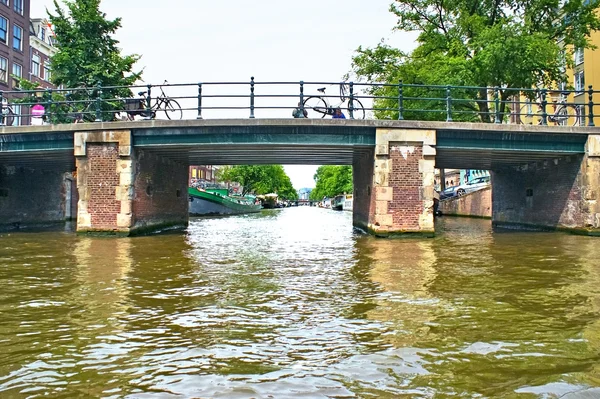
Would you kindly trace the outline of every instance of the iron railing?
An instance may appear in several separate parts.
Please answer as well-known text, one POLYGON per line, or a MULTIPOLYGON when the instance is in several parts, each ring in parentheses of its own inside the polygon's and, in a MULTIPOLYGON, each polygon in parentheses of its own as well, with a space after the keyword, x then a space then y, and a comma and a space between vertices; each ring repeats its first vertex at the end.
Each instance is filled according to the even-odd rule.
POLYGON ((45 89, 0 91, 0 125, 88 122, 103 122, 144 119, 291 118, 294 110, 294 116, 314 118, 332 117, 335 109, 339 107, 348 119, 385 119, 477 122, 574 126, 594 126, 595 113, 595 100, 600 100, 600 92, 592 89, 562 90, 547 88, 515 88, 431 85, 348 82, 259 82, 252 77, 249 81, 225 82, 201 82, 197 83, 124 86, 93 86, 62 89, 45 89))

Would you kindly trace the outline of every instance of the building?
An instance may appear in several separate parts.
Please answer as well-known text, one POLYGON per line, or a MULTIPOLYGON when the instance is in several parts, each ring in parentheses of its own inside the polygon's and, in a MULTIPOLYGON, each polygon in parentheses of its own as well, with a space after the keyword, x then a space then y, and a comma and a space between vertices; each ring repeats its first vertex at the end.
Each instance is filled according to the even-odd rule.
POLYGON ((218 168, 217 166, 207 165, 193 165, 189 167, 189 185, 194 186, 212 184, 216 184, 216 179, 215 175, 218 168))
MULTIPOLYGON (((9 91, 3 95, 9 100, 14 94, 9 92, 15 89, 17 85, 17 81, 11 77, 14 76, 28 78, 30 73, 30 45, 28 40, 30 20, 30 0, 0 0, 0 89, 4 92, 9 91)), ((20 118, 14 118, 13 124, 21 124, 20 118)), ((21 113, 13 110, 17 115, 21 113)))
POLYGON ((42 88, 55 88, 50 82, 51 78, 50 59, 57 51, 54 45, 54 38, 51 26, 46 19, 37 18, 31 19, 29 27, 30 59, 30 71, 28 79, 39 84, 42 88))

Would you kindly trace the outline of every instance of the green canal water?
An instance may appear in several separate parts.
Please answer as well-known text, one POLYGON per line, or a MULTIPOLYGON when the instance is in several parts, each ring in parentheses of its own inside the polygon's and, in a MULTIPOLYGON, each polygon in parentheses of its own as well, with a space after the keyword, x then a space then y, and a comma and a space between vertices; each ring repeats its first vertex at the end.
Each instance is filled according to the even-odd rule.
POLYGON ((600 239, 555 233, 492 231, 490 221, 440 218, 437 223, 438 235, 432 239, 385 240, 354 233, 350 213, 302 207, 237 217, 193 219, 187 231, 145 237, 112 239, 78 236, 71 231, 14 232, 0 234, 0 398, 474 398, 600 398, 600 239))

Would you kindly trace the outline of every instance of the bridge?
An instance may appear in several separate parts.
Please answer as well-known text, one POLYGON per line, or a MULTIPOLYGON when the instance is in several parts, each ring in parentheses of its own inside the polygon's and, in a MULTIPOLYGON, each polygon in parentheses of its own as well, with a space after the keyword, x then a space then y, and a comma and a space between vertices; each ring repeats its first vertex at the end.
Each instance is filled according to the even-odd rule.
POLYGON ((187 205, 188 166, 195 164, 233 165, 240 164, 325 164, 352 165, 354 172, 354 225, 377 236, 412 235, 432 235, 434 231, 433 206, 434 168, 485 169, 491 171, 493 186, 493 224, 500 226, 520 226, 567 230, 594 235, 600 232, 600 130, 593 126, 563 126, 438 121, 303 118, 261 118, 109 121, 79 124, 60 124, 0 128, 0 224, 26 225, 61 221, 76 216, 78 231, 127 235, 187 224, 187 205))

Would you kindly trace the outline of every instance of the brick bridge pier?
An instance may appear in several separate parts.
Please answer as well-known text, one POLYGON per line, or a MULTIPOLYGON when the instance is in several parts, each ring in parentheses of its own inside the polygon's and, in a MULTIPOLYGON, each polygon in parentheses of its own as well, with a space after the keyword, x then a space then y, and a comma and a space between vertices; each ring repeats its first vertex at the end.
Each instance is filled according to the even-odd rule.
POLYGON ((77 176, 77 184, 79 195, 77 218, 77 231, 127 235, 166 228, 187 226, 188 217, 188 200, 187 189, 188 183, 187 166, 132 148, 132 133, 127 130, 111 131, 75 132, 75 149, 77 176))

